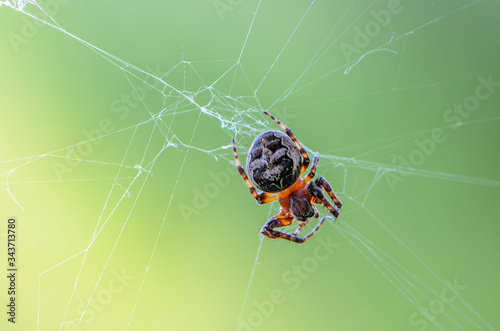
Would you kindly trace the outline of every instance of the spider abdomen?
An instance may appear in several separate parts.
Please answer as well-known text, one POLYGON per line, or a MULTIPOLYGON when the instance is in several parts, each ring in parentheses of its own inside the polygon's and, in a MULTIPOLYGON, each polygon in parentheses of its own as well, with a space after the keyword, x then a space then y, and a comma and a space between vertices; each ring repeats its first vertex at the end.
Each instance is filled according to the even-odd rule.
POLYGON ((249 151, 247 158, 247 166, 250 181, 258 188, 263 191, 272 193, 281 191, 291 186, 299 179, 302 163, 302 157, 299 149, 291 139, 284 133, 277 131, 267 131, 256 137, 249 151))

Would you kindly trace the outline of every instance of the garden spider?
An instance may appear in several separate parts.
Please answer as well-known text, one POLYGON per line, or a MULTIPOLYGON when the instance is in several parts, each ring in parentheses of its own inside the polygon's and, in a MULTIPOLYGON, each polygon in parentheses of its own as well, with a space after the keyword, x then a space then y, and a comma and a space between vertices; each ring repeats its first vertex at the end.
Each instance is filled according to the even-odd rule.
POLYGON ((259 204, 265 204, 278 199, 281 207, 279 213, 268 220, 262 228, 261 233, 272 239, 280 238, 299 243, 307 241, 323 224, 325 216, 307 236, 303 237, 298 236, 302 228, 307 224, 310 217, 318 218, 319 214, 314 204, 323 204, 336 219, 342 204, 333 191, 330 185, 322 176, 314 181, 310 181, 314 178, 319 157, 316 152, 310 172, 302 179, 300 177, 308 167, 310 162, 309 156, 289 128, 268 112, 263 113, 267 115, 285 130, 286 134, 279 131, 267 131, 256 137, 248 153, 246 166, 249 173, 248 177, 242 167, 238 156, 234 138, 232 142, 236 165, 239 172, 248 187, 250 192, 259 204), (298 221, 298 229, 293 233, 286 233, 274 229, 290 225, 294 218, 298 221), (322 189, 326 191, 334 203, 334 206, 325 198, 322 189), (255 187, 264 192, 257 193, 255 187))

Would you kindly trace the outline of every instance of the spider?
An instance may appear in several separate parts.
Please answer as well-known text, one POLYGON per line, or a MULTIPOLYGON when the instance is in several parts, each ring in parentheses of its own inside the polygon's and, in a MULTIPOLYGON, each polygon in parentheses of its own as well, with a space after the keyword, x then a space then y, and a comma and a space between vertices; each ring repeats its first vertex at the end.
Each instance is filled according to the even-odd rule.
POLYGON ((234 139, 232 141, 234 155, 237 168, 252 195, 259 204, 264 204, 278 200, 281 206, 280 213, 269 219, 261 229, 261 233, 272 239, 281 238, 297 243, 304 243, 320 228, 324 221, 325 216, 312 231, 304 237, 299 237, 300 230, 308 223, 310 217, 319 218, 319 213, 314 204, 323 204, 336 219, 339 215, 339 209, 343 206, 333 191, 330 184, 321 176, 314 181, 310 181, 314 178, 319 157, 316 152, 310 171, 304 178, 300 178, 309 166, 310 160, 307 153, 289 128, 265 110, 264 113, 280 126, 287 134, 277 131, 267 131, 256 137, 248 153, 246 166, 250 176, 247 176, 239 160, 234 139), (290 225, 295 218, 298 223, 298 227, 294 233, 287 233, 274 229, 290 225), (333 206, 324 195, 322 189, 326 191, 334 203, 333 206), (257 193, 255 187, 263 192, 257 193))

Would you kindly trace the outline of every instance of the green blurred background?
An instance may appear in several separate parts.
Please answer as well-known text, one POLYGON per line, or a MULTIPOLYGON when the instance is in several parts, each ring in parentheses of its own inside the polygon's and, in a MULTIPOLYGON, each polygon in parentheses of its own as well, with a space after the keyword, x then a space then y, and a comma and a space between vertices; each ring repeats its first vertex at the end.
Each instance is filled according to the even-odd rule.
MULTIPOLYGON (((227 1, 109 1, 55 0, 38 2, 54 21, 30 3, 20 13, 6 6, 0 7, 0 229, 2 274, 7 267, 6 234, 8 216, 18 218, 18 316, 13 326, 2 311, 1 330, 237 330, 358 330, 486 330, 499 328, 499 216, 500 178, 499 137, 500 75, 498 1, 409 1, 227 1), (276 203, 258 207, 236 172, 229 143, 235 136, 243 163, 254 136, 267 129, 279 129, 260 112, 267 109, 291 127, 311 156, 318 151, 321 157, 317 173, 329 180, 344 204, 339 220, 327 224, 304 246, 260 237, 259 228, 280 208, 276 203), (459 283, 457 294, 446 289, 449 283, 459 283), (482 88, 480 77, 495 82, 482 88), (43 25, 28 15, 34 15, 53 26, 43 25)), ((8 298, 6 277, 1 277, 0 301, 5 309, 8 298)))

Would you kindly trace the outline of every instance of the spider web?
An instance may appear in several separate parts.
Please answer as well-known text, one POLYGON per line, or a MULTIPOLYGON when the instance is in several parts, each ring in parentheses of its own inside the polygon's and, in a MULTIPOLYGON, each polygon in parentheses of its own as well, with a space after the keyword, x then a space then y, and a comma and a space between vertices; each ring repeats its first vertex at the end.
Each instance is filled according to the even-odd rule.
MULTIPOLYGON (((7 144, 1 163, 2 205, 7 214, 19 214, 22 258, 18 323, 26 329, 48 330, 165 329, 269 330, 314 328, 318 330, 381 329, 494 330, 499 321, 494 308, 498 305, 496 224, 498 214, 494 204, 499 190, 497 151, 491 142, 498 140, 498 97, 494 90, 498 72, 498 53, 481 40, 466 39, 476 50, 458 56, 471 68, 440 58, 450 54, 434 43, 445 42, 444 30, 460 40, 472 23, 457 31, 463 21, 481 14, 490 26, 477 28, 483 33, 499 30, 486 15, 496 7, 489 1, 344 1, 335 4, 315 0, 294 5, 256 1, 215 1, 208 4, 213 16, 202 19, 221 27, 217 36, 206 43, 204 29, 183 26, 181 35, 176 34, 175 15, 197 23, 186 15, 192 10, 165 3, 171 23, 156 22, 155 5, 150 10, 153 28, 141 22, 144 31, 166 31, 165 41, 177 46, 147 60, 161 65, 142 64, 141 55, 121 56, 134 45, 119 46, 112 37, 100 39, 83 28, 89 22, 73 21, 80 12, 75 2, 0 1, 1 14, 15 23, 27 18, 38 31, 48 27, 51 39, 41 46, 40 57, 58 43, 77 67, 92 60, 95 103, 88 103, 88 114, 72 114, 72 108, 39 115, 37 109, 20 109, 28 124, 13 114, 17 106, 5 102, 3 116, 19 133, 13 141, 5 124, 2 139, 7 144), (330 219, 305 246, 269 240, 257 235, 261 225, 279 209, 276 203, 257 209, 234 168, 230 138, 235 137, 242 160, 255 135, 278 126, 261 113, 265 109, 290 126, 311 155, 320 152, 318 174, 329 180, 344 203, 339 220, 330 219), (445 111, 473 96, 480 85, 492 95, 481 99, 477 111, 454 112, 454 120, 446 121, 445 111), (46 116, 54 119, 52 126, 30 134, 31 122, 46 116), (120 87, 98 86, 97 79, 111 74, 120 87), (119 96, 111 111, 99 90, 119 96), (410 66, 429 65, 434 71, 428 76, 410 66), (42 143, 30 145, 20 137, 36 138, 38 133, 42 143), (328 253, 326 261, 318 256, 321 246, 328 253), (41 134, 61 130, 52 140, 41 134), (228 45, 228 30, 238 37, 228 45), (199 49, 186 41, 199 38, 199 49), (465 150, 478 162, 462 157, 465 150), (436 59, 446 68, 439 72, 436 59), (382 13, 392 13, 389 23, 382 13), (300 317, 289 310, 299 309, 300 317)), ((39 55, 22 50, 43 39, 41 35, 22 42, 7 34, 23 62, 39 55)), ((76 71, 58 74, 78 89, 88 77, 76 71)), ((69 90, 67 104, 76 108, 79 94, 69 90)), ((44 89, 52 98, 67 97, 44 89)), ((3 90, 14 94, 14 86, 3 90)))

